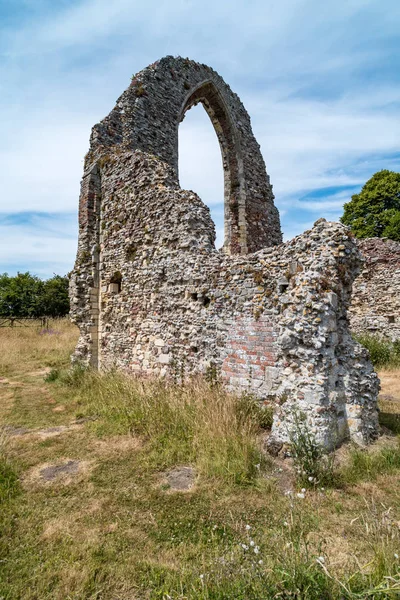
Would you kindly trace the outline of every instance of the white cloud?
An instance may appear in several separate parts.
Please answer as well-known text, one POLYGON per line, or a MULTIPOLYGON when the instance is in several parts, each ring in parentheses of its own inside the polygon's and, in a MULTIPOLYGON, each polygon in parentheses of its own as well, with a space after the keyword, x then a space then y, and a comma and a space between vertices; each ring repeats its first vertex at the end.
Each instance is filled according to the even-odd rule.
POLYGON ((7 272, 14 275, 17 271, 24 271, 29 270, 33 273, 45 278, 50 277, 55 273, 64 275, 72 269, 76 252, 77 221, 73 215, 60 215, 60 220, 39 215, 33 218, 31 223, 19 223, 15 221, 9 224, 0 223, 0 272, 7 272))
MULTIPOLYGON (((386 156, 398 152, 400 135, 400 123, 397 110, 393 110, 379 91, 376 96, 370 92, 371 105, 366 104, 363 90, 347 94, 346 101, 339 99, 319 101, 295 97, 287 98, 272 94, 249 96, 246 103, 252 116, 253 127, 261 146, 278 201, 291 200, 294 194, 298 196, 319 188, 360 185, 376 170, 385 166, 386 156)), ((400 97, 400 87, 393 86, 389 98, 400 97)))
POLYGON ((84 155, 88 147, 88 123, 73 116, 63 114, 60 120, 43 115, 36 121, 28 123, 17 132, 11 147, 0 152, 0 160, 3 169, 2 182, 2 198, 0 204, 0 213, 35 211, 66 212, 76 209, 79 195, 79 183, 82 173, 84 155))
MULTIPOLYGON (((78 0, 58 3, 25 1, 34 11, 16 27, 3 23, 0 44, 2 58, 0 90, 2 190, 0 213, 24 211, 49 211, 63 213, 77 210, 83 156, 87 149, 91 126, 105 116, 128 83, 130 75, 165 54, 189 56, 216 68, 242 99, 251 116, 255 135, 260 143, 283 219, 286 236, 296 234, 316 216, 339 217, 347 191, 321 198, 312 193, 319 189, 360 185, 378 168, 400 169, 398 158, 400 83, 397 72, 398 32, 400 21, 400 2, 389 0, 384 11, 379 0, 318 1, 314 0, 251 0, 205 0, 201 3, 195 0, 78 0)), ((205 115, 197 117, 191 110, 180 129, 180 173, 182 186, 194 189, 211 208, 221 238, 222 167, 217 142, 210 125, 205 130, 205 115)), ((8 225, 1 228, 0 259, 4 265, 8 261, 59 261, 51 246, 63 247, 64 265, 73 263, 75 246, 70 239, 57 243, 57 234, 46 238, 45 247, 38 246, 37 233, 8 225)), ((38 233, 45 226, 37 222, 38 233)))

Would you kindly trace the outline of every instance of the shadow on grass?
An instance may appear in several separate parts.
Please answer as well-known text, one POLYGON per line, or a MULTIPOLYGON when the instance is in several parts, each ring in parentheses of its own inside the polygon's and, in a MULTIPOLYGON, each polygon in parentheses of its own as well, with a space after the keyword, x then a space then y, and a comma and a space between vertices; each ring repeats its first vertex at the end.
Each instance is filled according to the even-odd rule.
POLYGON ((381 411, 379 415, 379 423, 391 431, 396 434, 400 434, 400 414, 393 413, 387 412, 383 412, 381 411))

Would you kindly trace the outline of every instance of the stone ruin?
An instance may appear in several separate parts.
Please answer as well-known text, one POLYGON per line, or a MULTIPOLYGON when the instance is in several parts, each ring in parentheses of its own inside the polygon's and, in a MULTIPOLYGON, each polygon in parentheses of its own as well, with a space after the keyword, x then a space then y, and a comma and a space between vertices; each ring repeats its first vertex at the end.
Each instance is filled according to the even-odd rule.
POLYGON ((360 274, 356 279, 353 286, 352 301, 349 312, 351 328, 355 333, 368 333, 394 341, 400 341, 400 243, 386 238, 372 238, 358 241, 358 246, 364 258, 364 263, 360 274))
POLYGON ((143 376, 171 377, 207 374, 218 378, 234 393, 250 392, 275 409, 271 439, 278 443, 287 441, 294 414, 302 413, 319 442, 330 448, 349 438, 363 444, 375 439, 378 431, 377 396, 379 382, 365 351, 350 335, 347 315, 353 281, 360 271, 361 259, 357 246, 347 227, 320 219, 311 230, 283 244, 279 216, 261 152, 252 132, 249 116, 237 95, 212 68, 187 59, 167 57, 138 72, 109 115, 93 127, 81 185, 78 253, 71 281, 72 316, 81 333, 73 359, 100 369, 115 367, 143 376), (201 101, 215 128, 223 157, 225 209, 225 242, 221 251, 215 249, 215 229, 208 208, 194 192, 180 189, 178 174, 178 128, 187 110, 201 101))

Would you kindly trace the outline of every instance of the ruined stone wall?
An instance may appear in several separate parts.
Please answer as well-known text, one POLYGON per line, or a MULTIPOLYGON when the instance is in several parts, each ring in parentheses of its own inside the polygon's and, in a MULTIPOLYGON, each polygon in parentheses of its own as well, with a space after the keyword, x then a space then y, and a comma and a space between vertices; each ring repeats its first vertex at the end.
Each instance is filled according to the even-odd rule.
POLYGON ((392 340, 400 340, 400 243, 389 239, 372 238, 358 241, 358 246, 364 258, 363 270, 354 282, 351 307, 349 312, 352 330, 357 333, 369 333, 386 337, 392 340))
POLYGON ((189 61, 167 58, 139 74, 110 115, 93 129, 91 148, 86 158, 80 205, 80 229, 77 258, 71 282, 71 313, 81 332, 74 359, 104 369, 113 366, 144 376, 188 376, 213 370, 233 392, 249 391, 276 408, 273 429, 274 440, 286 441, 295 410, 304 414, 318 439, 330 448, 348 437, 363 443, 377 436, 376 400, 378 381, 364 350, 350 338, 347 315, 352 283, 359 271, 360 253, 345 226, 320 220, 313 229, 289 242, 277 245, 281 235, 269 180, 245 110, 239 100, 213 70, 189 61), (182 112, 201 96, 208 107, 220 138, 229 190, 225 195, 227 234, 224 253, 214 249, 215 233, 209 210, 194 192, 179 189, 174 142, 182 112), (172 101, 172 117, 167 110, 165 96, 172 92, 181 94, 179 102, 172 101), (238 174, 235 186, 229 186, 238 174), (239 214, 239 228, 234 224, 239 214))

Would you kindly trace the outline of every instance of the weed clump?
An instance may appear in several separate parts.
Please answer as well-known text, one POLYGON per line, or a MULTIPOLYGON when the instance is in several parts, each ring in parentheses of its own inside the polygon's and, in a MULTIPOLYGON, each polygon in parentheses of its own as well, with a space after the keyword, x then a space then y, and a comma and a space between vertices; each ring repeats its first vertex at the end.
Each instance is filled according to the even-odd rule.
POLYGON ((333 484, 335 480, 334 463, 334 453, 329 453, 322 445, 318 443, 315 436, 310 429, 307 423, 306 416, 298 411, 293 411, 293 424, 289 433, 291 452, 297 476, 299 483, 309 487, 313 487, 317 485, 328 486, 333 484))
POLYGON ((273 420, 273 409, 272 405, 262 404, 252 393, 243 393, 238 399, 235 407, 235 411, 238 418, 244 421, 250 419, 261 429, 269 430, 272 426, 273 420))
POLYGON ((389 368, 395 368, 400 366, 400 341, 391 342, 390 340, 371 334, 362 334, 357 336, 356 335, 356 340, 369 351, 371 361, 376 368, 380 368, 384 367, 389 368))
POLYGON ((69 387, 74 388, 78 388, 83 382, 88 368, 84 366, 80 363, 76 363, 69 369, 64 369, 55 368, 51 369, 44 379, 46 382, 50 383, 58 381, 63 384, 69 387))

